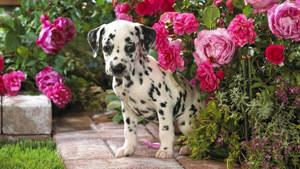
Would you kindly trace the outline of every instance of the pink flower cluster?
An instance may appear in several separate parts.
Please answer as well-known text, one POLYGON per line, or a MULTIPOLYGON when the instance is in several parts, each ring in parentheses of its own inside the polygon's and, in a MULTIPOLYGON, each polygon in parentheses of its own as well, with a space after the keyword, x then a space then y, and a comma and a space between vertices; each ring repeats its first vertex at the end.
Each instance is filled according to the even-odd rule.
POLYGON ((268 10, 268 17, 269 27, 273 34, 278 37, 280 38, 291 39, 295 41, 300 41, 300 3, 298 2, 293 2, 288 0, 283 3, 279 5, 278 4, 274 5, 271 9, 268 10))
POLYGON ((246 6, 248 3, 251 4, 254 9, 254 14, 258 13, 262 13, 267 11, 269 9, 274 5, 279 2, 281 1, 279 0, 244 0, 246 6))
POLYGON ((36 84, 41 92, 42 92, 56 104, 59 108, 63 108, 69 102, 70 102, 72 96, 71 91, 68 87, 64 85, 64 77, 60 76, 58 72, 52 70, 52 67, 45 67, 43 71, 39 72, 36 76, 36 84))
POLYGON ((142 1, 137 3, 135 7, 136 9, 136 13, 137 13, 142 16, 149 15, 151 16, 158 12, 165 13, 163 12, 174 11, 173 4, 174 6, 175 0, 144 0, 142 1))
MULTIPOLYGON (((174 40, 169 40, 170 33, 167 29, 166 25, 173 26, 174 32, 179 35, 183 35, 185 33, 190 34, 195 32, 198 30, 199 24, 194 15, 190 13, 167 12, 161 16, 159 21, 152 26, 156 31, 156 35, 155 44, 158 45, 154 48, 158 51, 158 60, 160 65, 166 70, 170 70, 175 73, 177 67, 182 70, 184 67, 184 60, 181 56, 181 52, 182 48, 180 39, 174 40)), ((174 37, 178 35, 173 34, 174 37)))
POLYGON ((129 12, 127 11, 131 10, 131 6, 127 3, 119 3, 121 4, 117 4, 114 9, 115 14, 117 19, 122 20, 133 21, 133 17, 127 13, 129 12))
MULTIPOLYGON (((0 76, 0 95, 15 96, 17 95, 21 87, 21 82, 26 80, 24 73, 22 71, 18 70, 19 71, 14 71, 7 74, 1 75, 0 76)), ((0 72, 3 70, 4 66, 4 62, 2 56, 0 56, 0 72)))
POLYGON ((67 18, 61 17, 57 18, 53 23, 54 24, 51 23, 49 17, 45 14, 41 16, 40 20, 43 25, 38 39, 36 39, 36 44, 42 48, 47 54, 56 54, 70 41, 75 38, 76 34, 76 30, 71 20, 67 18))
POLYGON ((227 29, 230 36, 235 43, 235 44, 239 46, 243 46, 247 43, 254 43, 254 39, 255 39, 257 35, 254 31, 254 25, 253 27, 254 19, 247 19, 246 15, 242 14, 238 14, 240 15, 236 15, 236 16, 230 23, 227 29))
MULTIPOLYGON (((233 13, 234 6, 232 2, 232 0, 226 0, 226 4, 227 10, 230 12, 228 13, 233 13)), ((215 6, 221 6, 221 5, 224 0, 214 0, 213 2, 215 6)))

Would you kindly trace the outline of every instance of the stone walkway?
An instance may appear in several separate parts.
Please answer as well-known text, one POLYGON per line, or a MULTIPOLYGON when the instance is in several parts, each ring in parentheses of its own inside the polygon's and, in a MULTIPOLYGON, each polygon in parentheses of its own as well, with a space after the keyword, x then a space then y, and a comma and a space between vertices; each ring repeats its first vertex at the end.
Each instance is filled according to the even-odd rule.
MULTIPOLYGON (((67 169, 180 169, 184 168, 189 169, 225 169, 226 165, 223 163, 200 160, 202 161, 194 161, 187 157, 181 156, 176 153, 174 159, 158 159, 154 158, 156 149, 149 148, 142 143, 145 141, 158 142, 158 129, 156 125, 149 124, 145 125, 140 125, 137 127, 138 139, 138 145, 134 155, 130 157, 115 158, 114 155, 118 147, 122 145, 124 140, 123 135, 123 125, 110 122, 104 122, 97 124, 88 116, 84 115, 75 116, 73 114, 72 116, 54 119, 54 139, 57 144, 58 149, 61 156, 67 169)), ((178 152, 177 148, 174 152, 178 152)))

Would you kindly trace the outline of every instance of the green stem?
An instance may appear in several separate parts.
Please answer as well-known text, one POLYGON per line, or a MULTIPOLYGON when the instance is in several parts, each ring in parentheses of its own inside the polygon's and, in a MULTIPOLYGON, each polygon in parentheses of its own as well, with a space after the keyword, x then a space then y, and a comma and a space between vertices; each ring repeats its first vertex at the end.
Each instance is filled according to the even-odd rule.
POLYGON ((249 95, 249 101, 251 101, 253 96, 251 85, 252 85, 252 71, 251 73, 252 67, 251 58, 248 58, 248 81, 249 95))
MULTIPOLYGON (((246 63, 245 59, 242 59, 242 68, 244 80, 244 85, 242 86, 244 86, 243 90, 244 88, 244 93, 247 93, 247 86, 248 88, 247 81, 247 74, 246 63)), ((243 111, 244 119, 244 126, 245 140, 248 140, 248 118, 247 113, 244 109, 243 111)))

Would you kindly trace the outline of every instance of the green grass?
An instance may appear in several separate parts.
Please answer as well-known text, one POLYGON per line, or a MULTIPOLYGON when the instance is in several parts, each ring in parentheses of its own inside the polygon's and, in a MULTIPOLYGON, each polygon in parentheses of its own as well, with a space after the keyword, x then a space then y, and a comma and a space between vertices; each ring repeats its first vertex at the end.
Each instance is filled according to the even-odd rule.
POLYGON ((50 140, 48 141, 34 141, 24 140, 16 142, 0 140, 0 169, 63 169, 65 168, 63 164, 62 160, 59 155, 54 142, 50 140))

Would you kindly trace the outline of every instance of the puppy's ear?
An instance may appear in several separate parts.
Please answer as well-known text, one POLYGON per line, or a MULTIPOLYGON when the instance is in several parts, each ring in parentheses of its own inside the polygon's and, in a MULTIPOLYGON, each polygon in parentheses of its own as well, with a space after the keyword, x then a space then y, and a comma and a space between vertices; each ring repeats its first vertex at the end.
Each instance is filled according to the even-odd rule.
POLYGON ((139 24, 139 25, 135 27, 136 33, 136 34, 139 38, 141 42, 143 51, 143 54, 147 55, 155 40, 156 35, 156 31, 152 28, 144 25, 139 24))
POLYGON ((91 30, 88 33, 88 37, 87 35, 88 42, 93 51, 93 54, 94 58, 96 57, 98 52, 102 37, 105 31, 105 24, 102 25, 96 28, 91 30))

